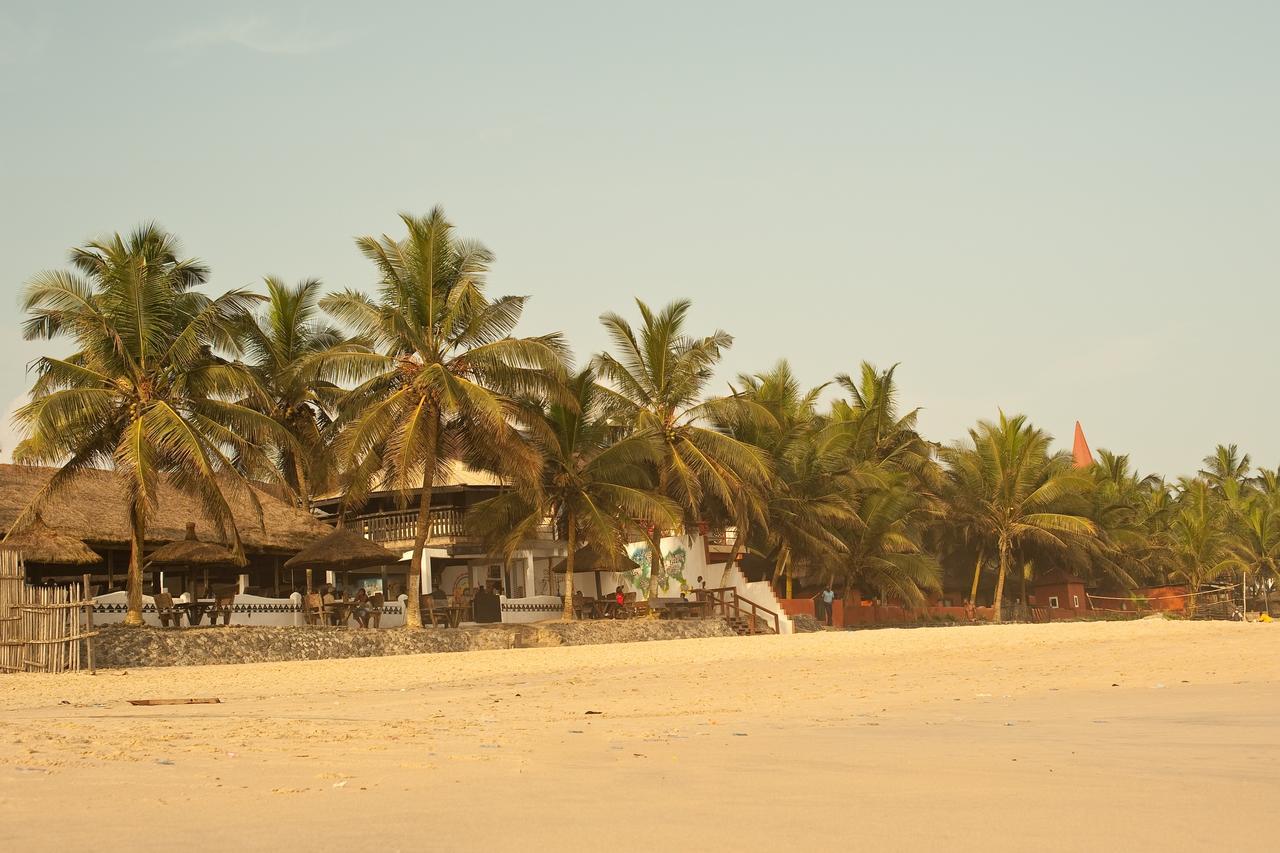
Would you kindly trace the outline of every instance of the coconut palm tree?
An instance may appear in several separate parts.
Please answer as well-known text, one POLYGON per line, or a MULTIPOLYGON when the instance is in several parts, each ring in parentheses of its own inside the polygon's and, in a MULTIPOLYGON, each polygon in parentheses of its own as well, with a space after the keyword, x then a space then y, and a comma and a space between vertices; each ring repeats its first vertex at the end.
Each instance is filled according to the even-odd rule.
POLYGON ((910 605, 924 605, 923 591, 941 591, 941 567, 934 556, 926 552, 922 544, 923 524, 930 512, 926 498, 913 488, 906 473, 899 473, 890 484, 867 492, 858 504, 858 525, 851 527, 843 537, 848 552, 838 566, 847 584, 871 590, 910 605))
MULTIPOLYGON (((41 272, 27 284, 22 298, 26 339, 71 339, 75 351, 63 358, 38 358, 31 400, 15 417, 28 436, 14 449, 16 462, 60 466, 13 527, 20 528, 45 503, 87 469, 106 467, 116 471, 128 510, 131 537, 126 625, 142 625, 142 560, 148 520, 157 510, 161 479, 197 499, 211 522, 231 539, 233 553, 243 562, 242 543, 225 494, 226 483, 244 484, 235 472, 233 454, 261 472, 272 472, 272 461, 258 448, 269 443, 288 444, 292 438, 267 417, 234 401, 262 397, 250 371, 215 355, 215 350, 236 351, 236 333, 259 297, 237 289, 213 299, 193 289, 207 280, 209 270, 196 260, 184 259, 177 239, 154 225, 144 225, 125 238, 118 234, 71 250, 72 271, 41 272)), ((252 502, 253 491, 242 489, 252 502)))
POLYGON ((637 524, 666 526, 678 520, 678 508, 668 499, 654 493, 652 475, 663 447, 652 433, 623 433, 607 419, 602 405, 605 394, 589 367, 569 377, 564 399, 539 403, 535 415, 523 419, 530 440, 541 452, 545 462, 541 488, 534 493, 510 490, 473 508, 468 514, 471 526, 491 545, 491 552, 510 556, 550 517, 561 521, 568 542, 563 617, 573 619, 574 562, 579 545, 586 541, 603 554, 621 554, 626 532, 636 530, 637 524))
POLYGON ((1264 494, 1252 494, 1240 507, 1237 520, 1231 527, 1228 550, 1244 573, 1259 578, 1270 576, 1280 581, 1280 502, 1264 494))
POLYGON ((1023 415, 1008 417, 1002 411, 997 422, 984 421, 969 431, 971 443, 954 445, 941 451, 947 467, 952 516, 964 517, 997 546, 998 572, 993 604, 995 622, 1002 621, 1001 601, 1010 559, 1016 546, 1025 541, 1065 547, 1064 537, 1095 534, 1097 527, 1086 517, 1061 510, 1063 499, 1089 489, 1088 477, 1072 469, 1070 453, 1049 453, 1050 436, 1031 425, 1023 415))
POLYGON ((854 436, 851 452, 858 461, 886 465, 909 473, 922 489, 935 492, 941 485, 941 471, 934 458, 934 446, 924 440, 917 431, 919 408, 901 414, 898 401, 899 394, 895 379, 897 364, 882 372, 869 362, 861 362, 860 377, 856 382, 849 374, 837 374, 836 382, 848 395, 848 399, 838 399, 832 403, 831 420, 847 423, 854 436))
POLYGON ((785 360, 769 371, 753 375, 741 374, 733 386, 732 406, 721 406, 716 413, 717 423, 734 438, 759 450, 768 462, 772 476, 763 483, 743 485, 736 500, 750 510, 739 524, 739 540, 753 542, 755 550, 772 558, 775 584, 780 576, 786 582, 786 595, 789 599, 797 566, 829 569, 847 550, 839 535, 842 529, 859 523, 856 508, 856 484, 850 476, 850 450, 855 435, 842 424, 834 424, 818 415, 815 405, 826 384, 804 390, 785 360))
POLYGON ((400 215, 408 235, 404 238, 364 236, 356 244, 379 270, 378 298, 350 289, 323 297, 321 306, 369 344, 358 352, 330 353, 320 359, 317 368, 358 383, 344 399, 341 414, 344 424, 335 448, 347 471, 345 507, 359 507, 378 482, 399 492, 404 500, 416 493, 419 506, 408 588, 407 626, 421 627, 419 577, 429 526, 433 482, 454 459, 499 472, 521 488, 536 490, 543 463, 539 453, 521 434, 517 424, 523 412, 517 398, 532 394, 550 398, 563 380, 563 346, 559 334, 522 338, 512 337, 527 298, 519 296, 485 297, 485 275, 494 256, 483 245, 459 237, 438 206, 425 216, 400 215))
POLYGON ((1191 594, 1189 612, 1194 615, 1197 602, 1195 595, 1203 584, 1210 582, 1238 565, 1230 547, 1231 543, 1228 533, 1229 510, 1225 502, 1215 490, 1215 486, 1199 478, 1180 481, 1175 512, 1168 528, 1168 540, 1173 562, 1173 573, 1188 583, 1191 594))
MULTIPOLYGON (((656 467, 657 494, 672 500, 683 510, 685 526, 701 521, 704 499, 709 496, 730 507, 746 485, 766 483, 769 473, 763 453, 712 426, 712 418, 721 400, 703 400, 703 394, 723 351, 732 344, 732 338, 721 330, 702 338, 687 336, 683 327, 691 304, 686 300, 675 301, 656 313, 637 299, 642 322, 638 330, 617 313, 607 313, 601 319, 616 351, 597 355, 593 361, 597 373, 608 386, 608 406, 614 417, 634 430, 657 438, 663 450, 656 467)), ((655 525, 649 532, 651 571, 648 592, 650 602, 657 597, 659 578, 666 573, 661 549, 662 529, 655 525)))
POLYGON ((1242 454, 1236 444, 1217 446, 1213 454, 1204 458, 1203 463, 1206 467, 1199 471, 1199 476, 1209 484, 1217 494, 1230 500, 1235 500, 1248 488, 1251 463, 1249 454, 1242 454))
POLYGON ((274 461, 304 510, 309 510, 314 489, 325 488, 330 478, 330 446, 333 436, 332 416, 344 391, 322 373, 326 355, 359 350, 359 344, 348 342, 338 329, 321 321, 319 302, 322 284, 318 279, 308 279, 291 286, 274 277, 266 277, 267 300, 262 309, 246 323, 240 334, 247 364, 265 394, 265 400, 246 399, 244 405, 261 410, 297 440, 272 447, 274 461))

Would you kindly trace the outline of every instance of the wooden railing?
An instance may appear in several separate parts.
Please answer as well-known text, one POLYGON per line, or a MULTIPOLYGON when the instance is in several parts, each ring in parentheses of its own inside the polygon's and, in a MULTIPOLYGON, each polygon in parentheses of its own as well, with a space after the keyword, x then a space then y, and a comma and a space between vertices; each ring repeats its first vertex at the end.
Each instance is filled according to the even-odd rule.
MULTIPOLYGON (((349 519, 347 524, 350 529, 366 536, 374 542, 406 542, 415 539, 417 529, 418 511, 416 509, 364 514, 349 519)), ((460 509, 431 509, 430 516, 429 540, 449 539, 454 540, 465 540, 473 538, 467 531, 464 522, 464 513, 460 509)), ((554 538, 554 528, 549 519, 537 528, 536 538, 549 540, 554 538)))
POLYGON ((707 615, 718 615, 732 621, 742 620, 751 634, 766 633, 780 634, 780 621, 777 613, 761 606, 739 594, 735 587, 694 590, 696 595, 705 605, 708 611, 707 615))
POLYGON ((724 527, 726 528, 709 529, 705 535, 708 546, 725 546, 732 547, 737 541, 737 527, 724 527))

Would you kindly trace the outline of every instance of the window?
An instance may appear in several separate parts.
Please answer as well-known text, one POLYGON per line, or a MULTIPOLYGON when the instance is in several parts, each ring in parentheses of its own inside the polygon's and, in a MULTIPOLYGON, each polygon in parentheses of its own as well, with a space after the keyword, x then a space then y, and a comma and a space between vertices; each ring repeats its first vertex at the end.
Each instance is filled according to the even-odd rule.
POLYGON ((1078 609, 1080 606, 1080 601, 1078 595, 1072 595, 1072 607, 1078 609))
POLYGON ((1049 596, 1049 607, 1052 609, 1059 609, 1059 600, 1057 596, 1049 596))

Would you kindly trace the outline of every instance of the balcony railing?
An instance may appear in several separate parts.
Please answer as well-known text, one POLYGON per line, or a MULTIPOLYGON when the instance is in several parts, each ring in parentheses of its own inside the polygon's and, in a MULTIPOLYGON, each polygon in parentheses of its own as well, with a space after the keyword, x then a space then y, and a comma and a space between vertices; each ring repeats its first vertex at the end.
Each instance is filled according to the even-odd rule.
POLYGON ((722 528, 712 528, 707 531, 706 536, 706 541, 709 546, 731 547, 736 543, 738 535, 737 528, 732 526, 722 528))
MULTIPOLYGON (((347 522, 350 529, 360 533, 375 542, 409 542, 415 539, 419 512, 415 509, 364 514, 352 518, 347 522)), ((463 511, 453 509, 433 509, 430 513, 430 525, 428 541, 437 540, 467 541, 476 539, 465 528, 463 511)), ((554 528, 549 519, 537 527, 535 538, 543 540, 554 540, 554 528)))

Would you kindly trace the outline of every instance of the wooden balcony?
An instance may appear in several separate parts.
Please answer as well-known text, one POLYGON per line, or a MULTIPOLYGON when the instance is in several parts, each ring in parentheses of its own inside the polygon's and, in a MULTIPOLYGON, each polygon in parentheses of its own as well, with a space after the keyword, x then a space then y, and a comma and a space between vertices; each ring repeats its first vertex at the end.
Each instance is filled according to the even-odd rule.
MULTIPOLYGON (((416 537, 418 514, 417 509, 363 514, 347 520, 348 528, 365 536, 378 543, 401 542, 412 542, 416 537)), ((431 510, 428 542, 473 542, 478 540, 465 529, 463 511, 443 508, 431 510)), ((548 519, 536 529, 535 539, 554 541, 554 525, 548 519)))
POLYGON ((706 542, 708 547, 730 549, 736 544, 738 535, 737 528, 730 525, 729 527, 709 529, 706 534, 706 542))

